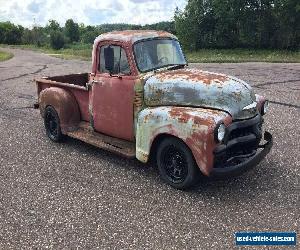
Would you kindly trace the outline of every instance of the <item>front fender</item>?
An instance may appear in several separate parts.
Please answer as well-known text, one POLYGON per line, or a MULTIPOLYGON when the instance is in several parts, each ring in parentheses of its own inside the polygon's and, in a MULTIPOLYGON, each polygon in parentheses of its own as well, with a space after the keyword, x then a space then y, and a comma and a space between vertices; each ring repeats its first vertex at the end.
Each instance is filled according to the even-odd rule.
POLYGON ((169 134, 183 140, 190 149, 198 166, 204 175, 209 175, 213 167, 213 151, 217 144, 214 139, 214 130, 217 123, 223 120, 226 126, 227 125, 232 122, 230 115, 223 111, 199 108, 183 107, 159 107, 147 108, 141 111, 138 116, 136 139, 136 158, 143 162, 147 162, 149 157, 152 144, 156 137, 162 134, 169 134))

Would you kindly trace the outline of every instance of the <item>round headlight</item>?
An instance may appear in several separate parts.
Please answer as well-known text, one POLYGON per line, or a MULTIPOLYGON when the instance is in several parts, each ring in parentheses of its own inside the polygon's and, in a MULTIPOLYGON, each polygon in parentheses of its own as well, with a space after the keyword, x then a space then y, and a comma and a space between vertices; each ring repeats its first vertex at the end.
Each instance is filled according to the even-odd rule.
POLYGON ((269 102, 266 100, 263 105, 262 108, 262 115, 265 115, 266 114, 268 110, 269 102))
POLYGON ((216 134, 216 136, 215 136, 218 142, 220 142, 224 139, 225 135, 226 129, 225 125, 222 123, 217 127, 216 134))

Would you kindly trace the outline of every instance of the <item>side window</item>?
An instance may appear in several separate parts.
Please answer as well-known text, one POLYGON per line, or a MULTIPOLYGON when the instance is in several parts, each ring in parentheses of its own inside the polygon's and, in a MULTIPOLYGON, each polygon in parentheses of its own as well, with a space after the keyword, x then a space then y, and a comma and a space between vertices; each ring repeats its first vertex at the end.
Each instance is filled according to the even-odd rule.
POLYGON ((105 64, 104 49, 108 47, 109 46, 113 49, 114 63, 113 72, 110 73, 115 74, 119 74, 129 75, 130 73, 130 69, 125 50, 119 46, 111 45, 101 46, 99 58, 100 60, 99 66, 98 68, 101 73, 109 73, 109 71, 105 69, 105 64))

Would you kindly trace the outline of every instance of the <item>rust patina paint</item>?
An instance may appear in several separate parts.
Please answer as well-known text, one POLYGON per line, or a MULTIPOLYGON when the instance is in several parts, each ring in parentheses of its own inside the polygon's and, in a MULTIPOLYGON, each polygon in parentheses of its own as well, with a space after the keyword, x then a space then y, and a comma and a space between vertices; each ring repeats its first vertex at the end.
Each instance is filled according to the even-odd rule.
MULTIPOLYGON (((177 39, 176 37, 167 32, 147 31, 119 31, 100 35, 95 39, 92 56, 92 74, 85 73, 60 76, 38 80, 37 85, 42 116, 47 105, 53 105, 59 114, 64 132, 79 127, 78 122, 83 120, 84 127, 99 135, 105 134, 109 137, 118 140, 123 139, 135 147, 136 158, 143 162, 147 162, 151 151, 152 143, 159 137, 163 135, 175 136, 183 141, 190 149, 200 170, 206 175, 210 174, 214 164, 214 149, 220 144, 215 141, 214 132, 217 125, 222 121, 227 127, 236 119, 249 119, 261 112, 265 98, 255 95, 251 87, 245 82, 232 76, 188 68, 170 70, 166 68, 146 73, 140 73, 135 63, 133 49, 133 44, 139 40, 160 38, 177 39), (125 50, 131 71, 130 75, 114 76, 98 71, 100 47, 109 44, 121 46, 125 50)), ((98 141, 86 137, 86 133, 82 131, 81 139, 95 145, 100 145, 98 141)))
POLYGON ((89 103, 89 95, 88 91, 84 91, 75 89, 70 91, 72 92, 72 93, 75 97, 78 103, 79 108, 81 116, 81 120, 85 121, 89 121, 89 107, 88 109, 89 103))
POLYGON ((116 31, 101 35, 95 40, 93 50, 93 69, 94 77, 91 79, 101 82, 101 84, 94 83, 90 101, 90 111, 92 111, 93 123, 94 129, 102 133, 108 134, 116 137, 128 140, 133 141, 135 137, 135 126, 134 121, 136 121, 137 109, 139 111, 142 104, 141 96, 142 96, 141 90, 135 91, 135 86, 139 84, 142 85, 143 81, 140 77, 135 62, 133 52, 133 43, 139 40, 151 38, 163 37, 168 38, 176 38, 169 33, 160 31, 116 31), (102 73, 98 71, 100 46, 110 45, 109 44, 120 46, 125 50, 129 64, 131 72, 130 76, 122 76, 122 79, 115 77, 117 76, 112 77, 107 73, 102 73))
POLYGON ((111 41, 100 40, 96 48, 96 57, 94 63, 94 68, 96 69, 94 79, 96 82, 92 85, 91 102, 91 108, 93 120, 93 126, 96 131, 126 140, 133 141, 134 139, 134 103, 136 96, 135 97, 134 87, 137 77, 133 72, 135 72, 133 59, 128 50, 128 46, 127 42, 111 41), (125 50, 129 63, 131 73, 130 75, 112 76, 108 73, 99 72, 98 67, 99 63, 99 54, 101 46, 109 45, 108 44, 116 45, 121 47, 125 50))
POLYGON ((89 102, 89 95, 88 91, 85 87, 81 86, 73 85, 67 83, 57 82, 56 82, 52 80, 48 80, 48 78, 44 78, 46 79, 38 80, 37 83, 38 96, 40 96, 41 91, 48 88, 56 87, 64 90, 71 93, 76 99, 79 108, 81 120, 88 121, 89 121, 89 112, 88 108, 89 102), (72 87, 69 86, 71 85, 72 87))
POLYGON ((80 113, 78 105, 76 100, 74 96, 70 92, 65 90, 61 88, 54 87, 50 87, 45 89, 41 92, 39 97, 40 111, 43 117, 45 112, 46 107, 50 105, 54 107, 58 114, 60 121, 61 129, 63 133, 76 129, 80 121, 80 113))
POLYGON ((197 82, 196 83, 200 81, 206 84, 210 84, 213 81, 218 81, 222 83, 228 80, 228 76, 221 74, 213 73, 207 74, 207 72, 198 70, 198 71, 183 69, 181 70, 162 72, 158 77, 158 78, 162 83, 166 80, 171 80, 175 78, 182 79, 188 79, 193 82, 197 82))
MULTIPOLYGON (((205 175, 209 175, 213 167, 214 159, 213 151, 219 143, 216 143, 214 137, 214 130, 216 126, 216 123, 213 117, 209 117, 193 116, 188 113, 188 111, 193 111, 193 108, 175 107, 169 111, 171 117, 176 117, 177 120, 183 123, 187 123, 191 119, 195 125, 205 126, 207 130, 199 130, 195 129, 190 136, 185 139, 185 143, 189 146, 194 156, 196 162, 199 167, 205 175)), ((228 114, 223 121, 226 127, 232 122, 231 118, 228 114)), ((222 112, 215 110, 207 110, 207 113, 219 116, 222 112)), ((202 112, 206 112, 203 109, 202 112)))
POLYGON ((205 107, 209 109, 214 109, 223 110, 231 114, 234 119, 242 119, 254 117, 257 113, 257 112, 254 106, 255 98, 254 93, 250 86, 235 77, 194 69, 185 68, 187 69, 177 69, 170 71, 162 70, 151 75, 145 82, 145 86, 144 101, 147 106, 174 106, 197 107, 205 107), (253 104, 253 109, 248 109, 246 110, 243 108, 250 105, 253 104))
POLYGON ((107 74, 96 75, 96 80, 102 82, 93 84, 92 101, 94 129, 97 131, 116 137, 128 140, 134 140, 133 108, 134 94, 134 79, 129 76, 125 76, 120 79, 117 77, 111 77, 107 74))
POLYGON ((198 166, 204 175, 209 175, 213 167, 214 159, 213 151, 218 144, 214 139, 214 131, 216 124, 222 121, 227 126, 233 121, 230 115, 223 111, 199 108, 170 106, 168 107, 149 107, 140 112, 137 128, 137 158, 143 162, 147 162, 152 144, 155 139, 162 134, 174 136, 184 141, 191 150, 198 166))

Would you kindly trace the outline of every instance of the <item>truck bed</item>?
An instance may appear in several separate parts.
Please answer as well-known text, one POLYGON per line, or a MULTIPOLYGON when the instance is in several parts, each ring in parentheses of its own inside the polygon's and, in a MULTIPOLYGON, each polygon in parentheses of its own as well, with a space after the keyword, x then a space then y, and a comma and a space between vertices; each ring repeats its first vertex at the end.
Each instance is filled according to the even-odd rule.
POLYGON ((72 84, 72 85, 81 86, 85 87, 87 82, 89 81, 89 74, 87 73, 78 73, 80 74, 75 74, 65 75, 55 76, 44 78, 45 79, 52 81, 63 83, 72 84))
POLYGON ((71 92, 75 97, 79 106, 80 111, 81 115, 81 119, 84 121, 89 121, 89 113, 88 109, 89 97, 89 93, 86 85, 89 80, 89 73, 79 73, 77 74, 62 75, 58 76, 44 77, 36 80, 38 96, 42 90, 51 87, 60 87, 65 89, 71 92))

